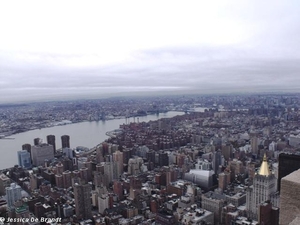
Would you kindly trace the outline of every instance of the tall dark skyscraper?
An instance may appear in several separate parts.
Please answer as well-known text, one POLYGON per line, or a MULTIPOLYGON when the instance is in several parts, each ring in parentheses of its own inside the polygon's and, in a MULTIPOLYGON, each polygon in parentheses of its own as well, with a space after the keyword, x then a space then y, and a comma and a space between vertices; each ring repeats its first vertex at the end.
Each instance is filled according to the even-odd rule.
POLYGON ((70 136, 66 135, 62 135, 64 136, 61 136, 62 146, 62 148, 70 148, 70 136))
POLYGON ((39 138, 35 138, 34 141, 34 145, 39 145, 41 143, 41 139, 39 138))
POLYGON ((74 189, 74 194, 76 209, 75 208, 76 215, 78 219, 88 219, 92 217, 91 199, 90 196, 92 188, 90 184, 83 184, 75 183, 73 187, 74 189))
POLYGON ((169 166, 169 161, 168 154, 165 152, 160 152, 159 155, 159 159, 158 157, 159 161, 159 166, 169 166))
POLYGON ((28 144, 23 144, 22 146, 22 150, 27 150, 30 154, 31 152, 31 145, 27 143, 28 144))
POLYGON ((48 135, 47 138, 47 143, 53 146, 54 154, 56 152, 56 148, 55 137, 54 135, 48 135))
POLYGON ((217 174, 219 173, 219 167, 222 163, 222 154, 220 150, 218 150, 214 152, 213 155, 213 169, 216 175, 217 174))
POLYGON ((300 169, 300 155, 291 154, 281 153, 279 156, 278 175, 278 191, 280 191, 280 183, 282 178, 299 169, 300 169))

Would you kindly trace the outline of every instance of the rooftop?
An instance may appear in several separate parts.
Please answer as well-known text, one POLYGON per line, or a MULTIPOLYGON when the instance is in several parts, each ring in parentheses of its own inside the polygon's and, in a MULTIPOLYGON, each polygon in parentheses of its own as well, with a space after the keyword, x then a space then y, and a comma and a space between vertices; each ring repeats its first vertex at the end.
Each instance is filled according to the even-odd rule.
POLYGON ((300 169, 298 170, 297 170, 282 178, 283 179, 289 181, 295 182, 296 183, 300 183, 300 169))
POLYGON ((267 176, 271 175, 269 168, 269 166, 267 160, 266 154, 264 154, 263 161, 259 170, 258 174, 263 176, 267 176))

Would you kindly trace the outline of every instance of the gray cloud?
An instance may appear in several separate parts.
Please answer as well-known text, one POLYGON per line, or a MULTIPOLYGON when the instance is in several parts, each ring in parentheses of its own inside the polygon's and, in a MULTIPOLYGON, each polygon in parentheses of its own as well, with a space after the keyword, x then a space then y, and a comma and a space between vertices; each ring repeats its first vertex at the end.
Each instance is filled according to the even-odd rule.
MULTIPOLYGON (((245 3, 236 1, 234 5, 226 4, 220 9, 216 9, 218 20, 211 22, 211 28, 203 23, 186 32, 183 37, 184 42, 175 44, 170 39, 171 45, 164 44, 155 46, 136 48, 124 53, 125 57, 120 57, 117 50, 111 48, 112 53, 107 61, 102 51, 73 53, 45 51, 9 49, 0 44, 0 102, 31 100, 72 98, 85 96, 90 97, 117 95, 139 92, 150 93, 192 92, 206 93, 244 91, 291 91, 300 91, 300 45, 298 44, 300 16, 298 12, 299 6, 299 1, 276 2, 272 1, 262 2, 250 2, 245 3), (234 29, 224 30, 224 36, 211 36, 215 39, 210 42, 206 40, 195 41, 194 35, 198 37, 204 36, 211 32, 218 34, 215 30, 222 27, 213 27, 217 22, 237 26, 239 32, 232 34, 227 32, 234 32, 234 29), (114 60, 114 52, 119 60, 114 60), (227 41, 222 42, 223 37, 227 41), (229 43, 231 39, 236 41, 229 43)), ((178 24, 179 32, 188 24, 178 24)), ((160 35, 167 35, 167 31, 155 34, 154 38, 160 35)), ((125 34, 126 38, 134 38, 133 35, 125 34)), ((120 41, 126 42, 120 37, 120 41)), ((108 47, 107 53, 111 52, 108 47)), ((93 44, 97 47, 97 42, 93 44)), ((108 45, 113 46, 113 42, 108 45)))

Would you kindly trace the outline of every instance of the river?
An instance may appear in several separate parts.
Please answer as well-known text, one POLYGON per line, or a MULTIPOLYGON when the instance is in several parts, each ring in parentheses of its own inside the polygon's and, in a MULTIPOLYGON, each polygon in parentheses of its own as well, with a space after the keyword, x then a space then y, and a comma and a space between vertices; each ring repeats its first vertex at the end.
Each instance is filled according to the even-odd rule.
MULTIPOLYGON (((0 169, 8 168, 18 164, 17 151, 21 150, 23 144, 28 143, 33 145, 33 138, 41 138, 45 142, 47 141, 46 136, 51 134, 56 136, 56 147, 57 149, 61 148, 61 135, 70 135, 70 147, 75 148, 78 146, 82 146, 90 148, 94 147, 107 139, 106 132, 114 130, 119 128, 119 125, 126 123, 126 119, 124 118, 122 119, 116 119, 101 121, 83 122, 59 126, 58 126, 28 131, 7 137, 12 139, 0 139, 0 169)), ((169 118, 173 117, 177 115, 183 115, 184 112, 173 111, 169 111, 169 112, 151 115, 144 116, 133 118, 128 118, 127 123, 131 122, 147 122, 157 120, 163 118, 169 118)))

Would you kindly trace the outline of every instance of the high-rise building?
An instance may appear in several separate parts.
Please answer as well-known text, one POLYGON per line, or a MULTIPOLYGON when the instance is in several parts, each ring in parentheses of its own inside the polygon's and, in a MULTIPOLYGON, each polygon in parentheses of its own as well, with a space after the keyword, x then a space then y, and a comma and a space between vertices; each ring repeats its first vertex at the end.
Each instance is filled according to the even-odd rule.
POLYGON ((178 171, 172 168, 170 168, 170 170, 166 172, 166 183, 167 185, 172 182, 175 182, 177 179, 178 175, 178 171))
POLYGON ((53 149, 55 155, 56 149, 55 136, 53 135, 48 135, 47 138, 47 142, 48 144, 53 146, 53 149))
POLYGON ((123 200, 123 195, 124 197, 123 192, 123 187, 122 182, 121 182, 117 180, 115 180, 113 186, 113 192, 118 196, 119 200, 123 200))
POLYGON ((27 150, 30 154, 31 152, 31 145, 27 143, 28 144, 23 144, 22 146, 22 150, 27 150))
POLYGON ((74 195, 76 208, 75 209, 76 215, 78 219, 89 219, 92 217, 91 200, 90 196, 92 188, 90 184, 75 183, 73 187, 74 189, 74 195))
POLYGON ((124 164, 128 164, 129 159, 131 158, 133 153, 132 149, 123 149, 123 162, 124 164))
POLYGON ((10 209, 13 209, 14 207, 14 203, 22 198, 21 192, 22 190, 20 186, 15 183, 11 183, 10 186, 11 187, 6 187, 6 194, 7 200, 7 204, 10 209))
POLYGON ((104 161, 103 152, 103 146, 102 145, 98 145, 96 148, 96 161, 99 163, 104 161))
POLYGON ((104 162, 106 163, 102 163, 104 171, 105 182, 107 186, 110 182, 112 182, 115 177, 114 175, 116 174, 116 170, 115 163, 111 162, 104 162))
POLYGON ((82 169, 81 167, 79 171, 80 173, 80 178, 86 182, 89 182, 91 179, 91 175, 90 177, 88 168, 84 167, 82 167, 82 169))
POLYGON ((39 188, 39 187, 42 183, 44 180, 44 178, 39 174, 34 173, 30 175, 30 188, 32 191, 39 188))
MULTIPOLYGON (((300 169, 296 171, 295 171, 281 179, 281 183, 280 202, 280 207, 279 224, 281 225, 285 225, 292 224, 291 222, 297 217, 299 217, 300 207, 300 194, 299 196, 300 190, 300 169)), ((295 224, 297 223, 292 223, 295 224)))
POLYGON ((137 158, 133 158, 129 159, 128 164, 128 174, 135 175, 136 175, 142 172, 141 167, 143 163, 143 159, 139 157, 135 157, 137 158))
POLYGON ((229 161, 228 167, 227 167, 230 172, 231 170, 231 181, 233 181, 237 175, 242 174, 244 174, 245 171, 244 166, 242 162, 242 161, 236 159, 232 159, 234 160, 229 161))
POLYGON ((103 214, 105 209, 107 209, 109 206, 109 198, 108 194, 103 194, 99 196, 98 199, 98 207, 99 213, 103 214))
POLYGON ((56 174, 62 174, 64 171, 64 167, 62 163, 60 161, 56 166, 56 174))
POLYGON ((123 174, 123 153, 119 151, 117 151, 113 153, 113 160, 116 164, 117 168, 117 178, 119 178, 119 176, 123 174))
POLYGON ((44 165, 45 160, 51 160, 55 157, 54 156, 53 146, 48 144, 43 143, 43 144, 36 145, 32 146, 31 153, 32 164, 35 166, 39 166, 44 165))
POLYGON ((218 150, 214 152, 213 155, 213 161, 212 163, 213 169, 215 173, 215 174, 219 174, 219 166, 222 165, 222 157, 223 157, 221 152, 222 151, 218 150))
POLYGON ((34 145, 38 145, 42 143, 42 139, 40 138, 35 138, 34 141, 34 145))
POLYGON ((62 148, 70 148, 70 136, 66 135, 62 135, 64 136, 61 136, 62 148))
POLYGON ((32 167, 31 162, 31 156, 29 152, 25 150, 22 150, 17 152, 18 156, 18 163, 20 167, 28 169, 32 167))
MULTIPOLYGON (((260 204, 263 203, 268 200, 273 201, 274 197, 271 195, 275 195, 276 191, 276 180, 275 175, 270 172, 269 167, 267 160, 266 155, 264 155, 262 163, 258 173, 254 175, 253 183, 254 184, 247 189, 246 202, 246 206, 249 213, 249 217, 253 219, 257 219, 258 217, 258 209, 260 204)), ((275 206, 277 206, 274 202, 271 203, 275 206)))
POLYGON ((228 161, 231 157, 232 159, 232 152, 233 146, 230 144, 223 144, 221 150, 222 154, 224 157, 224 159, 228 161))
POLYGON ((223 192, 225 190, 230 182, 230 173, 228 171, 224 171, 224 172, 219 174, 218 179, 219 177, 218 186, 223 192))
POLYGON ((258 154, 258 139, 256 135, 257 134, 253 134, 251 138, 251 149, 253 154, 258 154))
POLYGON ((56 173, 55 178, 56 187, 61 188, 65 187, 64 186, 63 180, 63 176, 61 174, 57 174, 56 173))
POLYGON ((73 159, 74 157, 74 153, 73 149, 67 148, 63 148, 63 152, 64 156, 69 157, 67 158, 73 159))
POLYGON ((71 186, 72 184, 72 179, 71 172, 69 171, 64 171, 62 175, 63 177, 63 184, 64 188, 67 188, 71 186))
POLYGON ((94 185, 97 186, 103 185, 108 186, 109 184, 109 183, 102 172, 98 172, 98 171, 94 173, 94 185))
POLYGON ((168 153, 166 152, 159 152, 158 161, 158 163, 160 167, 165 166, 169 166, 169 160, 168 153))

